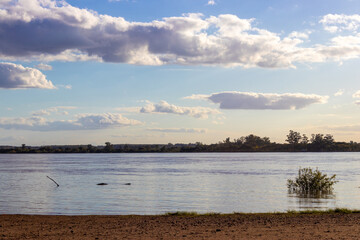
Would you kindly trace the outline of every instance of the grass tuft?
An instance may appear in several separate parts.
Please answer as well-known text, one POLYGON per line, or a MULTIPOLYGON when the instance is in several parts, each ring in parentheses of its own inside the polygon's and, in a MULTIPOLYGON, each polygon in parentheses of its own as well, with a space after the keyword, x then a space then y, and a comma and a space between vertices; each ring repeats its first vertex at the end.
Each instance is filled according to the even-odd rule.
POLYGON ((196 216, 200 215, 196 212, 190 212, 182 211, 179 211, 175 212, 169 212, 164 215, 175 216, 196 216))
POLYGON ((173 216, 212 216, 225 215, 229 215, 227 214, 222 214, 213 212, 200 214, 201 213, 193 212, 182 211, 179 211, 175 212, 169 212, 164 215, 173 216))
POLYGON ((295 211, 292 210, 286 212, 288 213, 291 214, 321 214, 338 213, 347 214, 356 213, 360 213, 360 210, 351 209, 343 208, 334 208, 336 209, 320 210, 313 210, 295 211))

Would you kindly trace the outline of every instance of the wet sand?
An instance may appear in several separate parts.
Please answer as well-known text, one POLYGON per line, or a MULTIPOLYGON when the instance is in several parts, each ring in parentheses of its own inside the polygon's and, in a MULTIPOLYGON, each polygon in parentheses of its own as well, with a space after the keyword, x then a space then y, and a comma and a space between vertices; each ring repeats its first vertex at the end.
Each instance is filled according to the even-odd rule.
POLYGON ((0 239, 360 239, 360 213, 354 213, 349 214, 337 213, 307 214, 285 214, 240 214, 218 215, 176 216, 161 215, 157 216, 54 216, 28 215, 0 215, 0 239))

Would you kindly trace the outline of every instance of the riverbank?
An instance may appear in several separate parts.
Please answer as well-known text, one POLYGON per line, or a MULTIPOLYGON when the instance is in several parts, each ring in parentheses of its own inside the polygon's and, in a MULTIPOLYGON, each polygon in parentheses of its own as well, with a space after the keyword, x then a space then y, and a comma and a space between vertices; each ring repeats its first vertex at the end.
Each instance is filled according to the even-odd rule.
POLYGON ((0 239, 126 239, 358 239, 360 235, 360 213, 344 213, 329 212, 325 213, 282 213, 260 214, 209 214, 201 215, 185 213, 181 214, 149 216, 143 215, 119 216, 105 215, 79 216, 26 215, 0 215, 0 239))

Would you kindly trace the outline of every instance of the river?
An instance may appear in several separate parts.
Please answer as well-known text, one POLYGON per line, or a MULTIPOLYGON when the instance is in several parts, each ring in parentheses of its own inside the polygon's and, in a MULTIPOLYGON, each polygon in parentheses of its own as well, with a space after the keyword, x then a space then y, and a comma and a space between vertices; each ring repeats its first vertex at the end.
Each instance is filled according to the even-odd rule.
POLYGON ((138 153, 131 154, 0 154, 0 214, 52 214, 71 215, 94 214, 159 214, 176 211, 217 212, 221 213, 244 212, 267 212, 312 209, 346 208, 360 209, 360 153, 138 153), (294 179, 300 166, 316 168, 329 175, 336 174, 339 181, 334 187, 334 193, 326 198, 301 198, 288 192, 286 184, 288 178, 294 179), (61 186, 57 187, 47 176, 55 180, 61 186), (107 185, 96 185, 99 183, 107 183, 107 185))

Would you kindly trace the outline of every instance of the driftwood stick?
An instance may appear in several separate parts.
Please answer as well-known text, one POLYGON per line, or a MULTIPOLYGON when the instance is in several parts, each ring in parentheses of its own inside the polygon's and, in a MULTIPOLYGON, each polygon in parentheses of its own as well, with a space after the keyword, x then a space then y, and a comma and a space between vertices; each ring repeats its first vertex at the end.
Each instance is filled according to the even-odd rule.
POLYGON ((59 186, 59 185, 55 180, 48 176, 46 177, 48 178, 54 182, 57 186, 58 188, 59 186))

